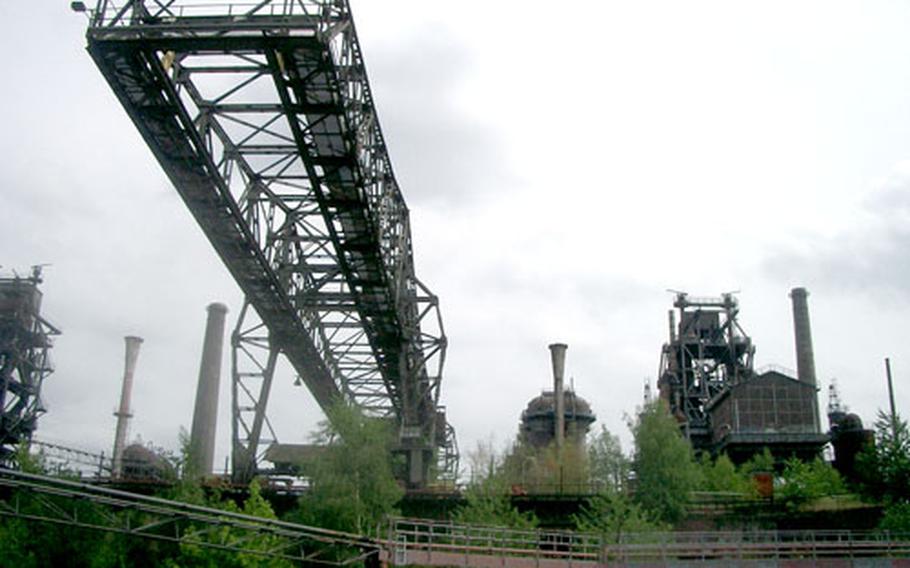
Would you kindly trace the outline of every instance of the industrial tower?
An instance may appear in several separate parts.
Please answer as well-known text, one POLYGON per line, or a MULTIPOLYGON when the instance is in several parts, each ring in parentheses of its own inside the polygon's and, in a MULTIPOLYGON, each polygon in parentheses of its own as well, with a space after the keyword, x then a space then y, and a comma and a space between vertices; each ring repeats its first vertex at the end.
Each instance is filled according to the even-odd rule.
POLYGON ((712 445, 710 418, 707 407, 708 402, 729 386, 751 376, 755 349, 738 322, 738 300, 729 292, 718 298, 694 298, 683 292, 678 292, 673 306, 678 310, 679 323, 677 328, 677 311, 669 311, 669 341, 662 349, 658 386, 661 398, 668 403, 671 411, 681 424, 685 434, 695 449, 710 449, 712 445))
POLYGON ((18 445, 30 443, 39 416, 45 411, 41 399, 41 390, 44 380, 53 372, 48 352, 52 346, 52 337, 61 333, 41 316, 42 294, 38 288, 42 281, 40 266, 36 266, 29 277, 0 278, 0 465, 7 467, 12 465, 18 445))
POLYGON ((88 50, 131 119, 246 297, 233 336, 233 471, 239 479, 249 478, 259 470, 261 455, 274 437, 266 412, 277 357, 283 353, 323 409, 341 400, 358 405, 368 415, 396 420, 399 435, 397 450, 406 460, 405 480, 413 487, 427 483, 432 460, 443 475, 457 472, 457 446, 439 399, 446 342, 436 296, 417 278, 414 267, 408 208, 399 190, 378 119, 349 5, 345 0, 271 0, 210 4, 180 0, 99 1, 89 13, 88 50))
POLYGON ((738 322, 738 303, 731 293, 717 298, 694 298, 679 292, 673 305, 679 310, 669 312, 670 336, 662 351, 659 384, 660 396, 668 405, 695 450, 716 455, 725 453, 735 462, 743 462, 766 447, 780 460, 795 456, 805 460, 817 456, 829 437, 819 429, 817 387, 805 288, 794 288, 791 293, 794 318, 794 331, 798 369, 797 373, 772 365, 756 371, 753 367, 755 347, 738 322))

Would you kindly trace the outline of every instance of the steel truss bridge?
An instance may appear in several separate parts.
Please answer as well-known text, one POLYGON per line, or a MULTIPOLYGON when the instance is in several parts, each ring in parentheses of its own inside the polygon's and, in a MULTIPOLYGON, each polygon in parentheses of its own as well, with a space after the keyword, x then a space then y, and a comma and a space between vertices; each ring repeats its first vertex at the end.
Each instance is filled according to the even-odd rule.
POLYGON ((405 478, 412 487, 425 484, 434 469, 441 476, 455 476, 458 456, 454 433, 439 402, 446 341, 436 298, 415 274, 408 209, 397 184, 378 119, 347 0, 264 0, 253 3, 204 3, 182 0, 100 0, 89 13, 88 50, 128 114, 246 297, 233 337, 233 471, 240 481, 255 475, 266 447, 277 440, 266 411, 278 354, 284 354, 323 410, 341 400, 358 405, 369 416, 395 418, 400 436, 396 451, 405 457, 405 478))

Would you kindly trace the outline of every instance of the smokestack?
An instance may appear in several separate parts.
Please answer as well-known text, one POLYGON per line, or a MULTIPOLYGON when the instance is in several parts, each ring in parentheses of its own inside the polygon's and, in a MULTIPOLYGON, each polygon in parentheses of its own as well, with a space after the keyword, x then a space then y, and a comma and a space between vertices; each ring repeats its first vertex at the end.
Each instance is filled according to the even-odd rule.
MULTIPOLYGON (((806 288, 798 287, 792 289, 790 294, 792 301, 797 368, 797 377, 800 381, 816 387, 817 383, 814 361, 814 356, 807 299, 808 295, 806 288)), ((816 430, 820 430, 820 423, 817 396, 813 398, 816 430)))
POLYGON ((797 376, 799 380, 816 386, 816 378, 810 322, 807 301, 808 293, 804 287, 793 288, 790 295, 792 300, 794 329, 797 364, 797 376))
POLYGON ((198 381, 190 440, 189 471, 195 476, 206 476, 211 474, 213 470, 222 353, 225 321, 227 307, 220 303, 212 303, 207 308, 208 314, 198 381))
POLYGON ((669 325, 669 335, 670 343, 674 343, 677 338, 677 333, 676 324, 675 311, 671 309, 668 311, 669 325))
POLYGON ((117 418, 116 430, 114 443, 112 477, 116 479, 122 477, 122 462, 123 452, 125 448, 128 431, 129 419, 133 416, 130 412, 131 395, 134 377, 134 373, 140 346, 143 342, 143 338, 128 335, 125 339, 125 367, 119 409, 114 414, 117 418))
POLYGON ((564 372, 565 356, 567 345, 559 343, 548 345, 551 353, 554 381, 555 415, 555 425, 554 423, 556 447, 561 450, 564 442, 565 424, 564 372))

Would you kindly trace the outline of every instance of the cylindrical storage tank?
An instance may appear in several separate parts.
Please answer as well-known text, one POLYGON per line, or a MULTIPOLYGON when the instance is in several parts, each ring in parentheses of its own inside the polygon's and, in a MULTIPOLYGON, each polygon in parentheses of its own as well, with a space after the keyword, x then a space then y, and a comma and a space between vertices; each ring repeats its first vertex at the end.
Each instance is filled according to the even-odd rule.
POLYGON ((120 400, 118 411, 114 413, 117 418, 112 465, 112 477, 119 479, 122 475, 122 459, 128 433, 129 420, 132 415, 130 411, 132 389, 134 378, 134 374, 140 346, 143 342, 143 338, 128 335, 125 339, 125 367, 120 400))
POLYGON ((189 471, 192 475, 201 476, 210 475, 213 471, 222 355, 224 332, 227 307, 220 303, 212 303, 207 308, 208 314, 198 381, 190 440, 189 471))
POLYGON ((567 349, 567 345, 559 343, 549 345, 551 354, 554 382, 555 412, 555 421, 554 426, 556 447, 560 449, 563 445, 565 432, 565 407, 564 384, 564 376, 565 354, 567 349))

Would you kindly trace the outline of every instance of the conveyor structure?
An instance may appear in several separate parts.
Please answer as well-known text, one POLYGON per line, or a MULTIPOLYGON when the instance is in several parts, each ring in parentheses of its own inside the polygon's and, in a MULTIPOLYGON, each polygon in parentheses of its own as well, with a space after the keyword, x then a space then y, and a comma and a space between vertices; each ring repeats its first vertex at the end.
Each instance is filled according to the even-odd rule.
POLYGON ((233 469, 236 478, 248 478, 259 471, 262 453, 274 437, 266 412, 277 356, 284 354, 323 409, 341 400, 356 404, 370 415, 395 419, 400 434, 396 451, 405 457, 405 479, 412 487, 427 484, 433 470, 451 477, 458 469, 454 432, 439 401, 446 342, 436 297, 415 275, 408 209, 397 184, 377 116, 349 6, 345 0, 265 0, 257 2, 204 3, 176 0, 99 1, 89 13, 88 52, 246 297, 233 338, 233 469))

